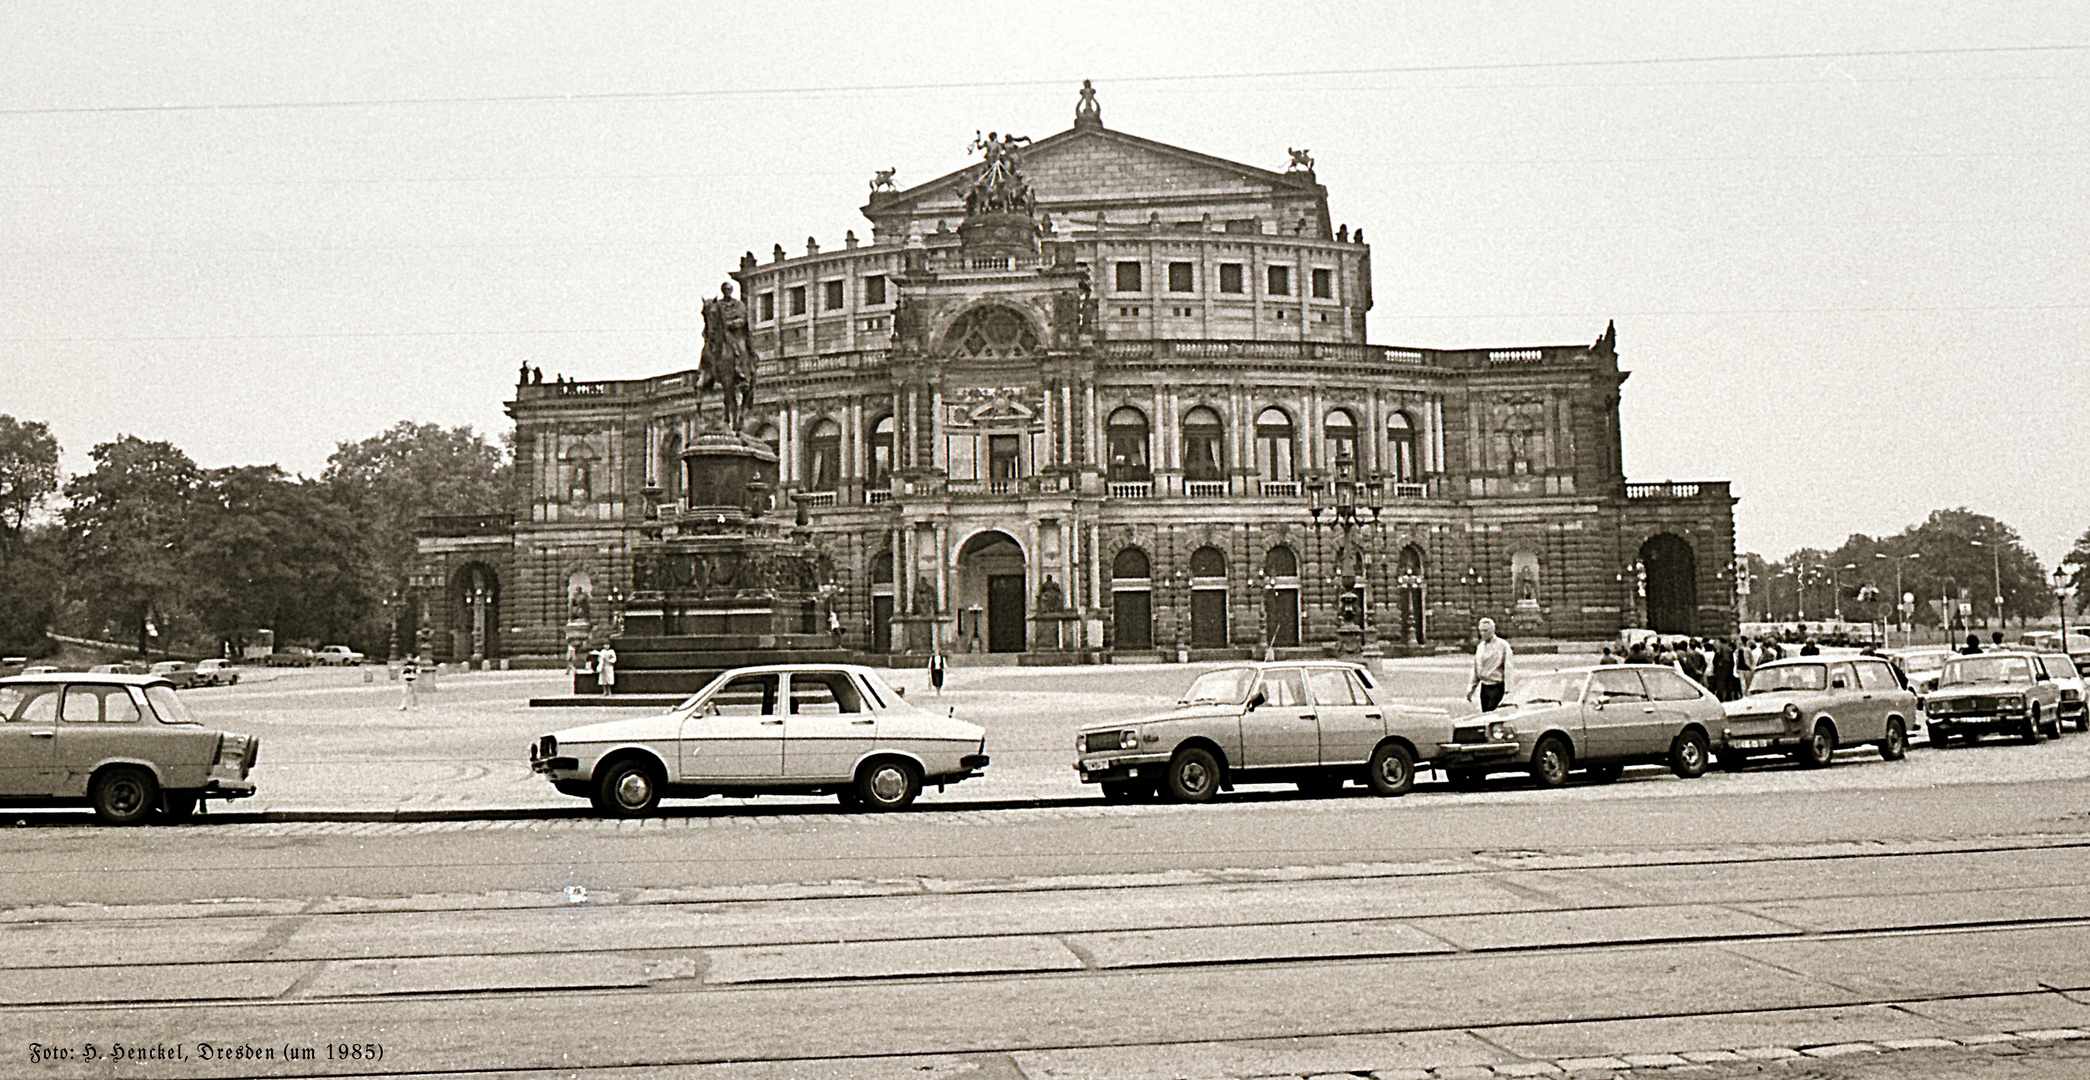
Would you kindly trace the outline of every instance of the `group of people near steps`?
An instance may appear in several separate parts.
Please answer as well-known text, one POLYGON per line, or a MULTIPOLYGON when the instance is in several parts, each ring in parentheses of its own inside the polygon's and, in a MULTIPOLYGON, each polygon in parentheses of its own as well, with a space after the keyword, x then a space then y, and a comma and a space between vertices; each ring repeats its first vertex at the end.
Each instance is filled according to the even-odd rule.
MULTIPOLYGON (((1692 639, 1672 643, 1650 638, 1637 641, 1621 652, 1608 645, 1603 647, 1599 664, 1658 664, 1674 667, 1715 694, 1722 702, 1741 698, 1753 668, 1785 656, 1784 647, 1772 639, 1741 636, 1736 638, 1692 639)), ((1483 617, 1478 623, 1478 638, 1466 699, 1476 701, 1482 711, 1492 711, 1499 706, 1510 678, 1512 651, 1507 641, 1497 635, 1494 620, 1483 617)), ((1817 655, 1821 649, 1811 638, 1799 648, 1799 655, 1817 655)))

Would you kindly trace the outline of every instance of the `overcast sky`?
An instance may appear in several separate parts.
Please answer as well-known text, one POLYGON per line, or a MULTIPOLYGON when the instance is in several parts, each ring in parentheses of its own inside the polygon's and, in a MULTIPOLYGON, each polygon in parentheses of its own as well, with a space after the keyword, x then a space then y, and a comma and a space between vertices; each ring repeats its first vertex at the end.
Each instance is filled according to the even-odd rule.
POLYGON ((861 207, 872 171, 894 166, 902 188, 962 166, 975 128, 1043 137, 1070 126, 1080 79, 1095 80, 1106 126, 1275 170, 1308 147, 1337 219, 1367 231, 1375 274, 1374 343, 1437 347, 1580 343, 1618 320, 1629 478, 1733 480, 1740 546, 1770 555, 1900 530, 1938 507, 1963 505, 2012 524, 2050 566, 2090 524, 2090 300, 2084 288, 2090 257, 2090 16, 2079 2, 1196 4, 850 4, 197 2, 17 3, 0 6, 0 412, 49 422, 77 472, 93 445, 124 433, 174 442, 205 466, 271 462, 315 476, 334 447, 408 419, 499 434, 519 363, 584 379, 644 377, 695 366, 699 303, 747 251, 870 235, 861 207))

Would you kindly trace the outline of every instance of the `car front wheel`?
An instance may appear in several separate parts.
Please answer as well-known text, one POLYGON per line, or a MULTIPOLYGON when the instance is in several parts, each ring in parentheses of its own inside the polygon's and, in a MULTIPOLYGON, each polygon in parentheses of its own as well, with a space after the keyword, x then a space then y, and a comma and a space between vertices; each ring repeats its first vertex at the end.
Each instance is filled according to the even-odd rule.
POLYGON ((870 762, 860 770, 856 785, 860 806, 875 811, 897 810, 911 804, 920 793, 922 782, 920 774, 908 761, 887 758, 870 762))
POLYGON ((1541 741, 1535 749, 1529 770, 1534 781, 1538 786, 1555 788, 1565 785, 1572 766, 1571 754, 1565 744, 1556 738, 1549 738, 1541 741))
POLYGON ((650 766, 637 760, 626 759, 614 763, 600 775, 594 804, 605 815, 625 818, 643 816, 657 807, 660 797, 660 778, 650 766))
POLYGON ((1388 742, 1377 748, 1368 762, 1366 778, 1367 784, 1374 794, 1388 797, 1404 795, 1412 788, 1415 776, 1415 768, 1412 756, 1406 748, 1398 744, 1388 742))
POLYGON ((91 791, 91 800, 95 814, 104 823, 116 825, 131 825, 143 820, 157 803, 157 785, 150 773, 135 767, 121 766, 106 770, 95 778, 91 791))
POLYGON ((1827 724, 1817 724, 1811 733, 1796 752, 1801 764, 1808 768, 1819 768, 1828 766, 1832 761, 1836 743, 1833 733, 1827 724))
POLYGON ((1699 777, 1706 771, 1709 759, 1708 741, 1705 735, 1692 728, 1680 733, 1673 739, 1669 757, 1672 771, 1678 777, 1688 779, 1699 777))
POLYGON ((2020 741, 2025 744, 2035 745, 2042 741, 2041 730, 2041 723, 2036 706, 2028 712, 2019 730, 2020 741))
POLYGON ((1885 736, 1879 747, 1880 756, 1887 761, 1900 760, 1905 757, 1908 746, 1907 732, 1903 721, 1897 718, 1890 718, 1885 736))
POLYGON ((1211 752, 1200 747, 1191 747, 1180 751, 1173 757, 1167 768, 1166 781, 1170 796, 1178 802, 1199 803, 1210 801, 1217 793, 1220 780, 1220 766, 1211 752))

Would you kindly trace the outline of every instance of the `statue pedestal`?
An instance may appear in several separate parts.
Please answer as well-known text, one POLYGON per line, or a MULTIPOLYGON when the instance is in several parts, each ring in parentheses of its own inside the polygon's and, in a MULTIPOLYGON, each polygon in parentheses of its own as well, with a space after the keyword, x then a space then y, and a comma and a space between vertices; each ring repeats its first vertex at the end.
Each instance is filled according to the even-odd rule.
POLYGON ((1360 657, 1363 651, 1363 632, 1361 628, 1352 626, 1342 626, 1336 632, 1336 641, 1337 655, 1343 657, 1360 657))
POLYGON ((1513 611, 1510 621, 1512 627, 1519 636, 1534 637, 1546 637, 1546 619, 1538 603, 1531 600, 1520 600, 1513 611))
POLYGON ((947 620, 935 615, 896 615, 891 620, 894 626, 901 628, 900 636, 903 651, 910 653, 931 653, 939 651, 937 640, 939 624, 947 620))

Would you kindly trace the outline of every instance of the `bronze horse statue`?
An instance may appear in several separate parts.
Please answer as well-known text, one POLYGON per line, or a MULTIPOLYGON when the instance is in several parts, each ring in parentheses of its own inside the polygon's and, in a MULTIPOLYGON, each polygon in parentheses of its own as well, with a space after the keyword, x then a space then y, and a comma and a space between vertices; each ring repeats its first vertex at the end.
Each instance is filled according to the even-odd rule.
POLYGON ((703 344, 699 365, 698 395, 714 389, 722 391, 725 428, 730 432, 739 432, 749 411, 753 406, 755 382, 755 358, 745 306, 733 296, 731 283, 725 283, 720 297, 707 300, 702 304, 703 344))

